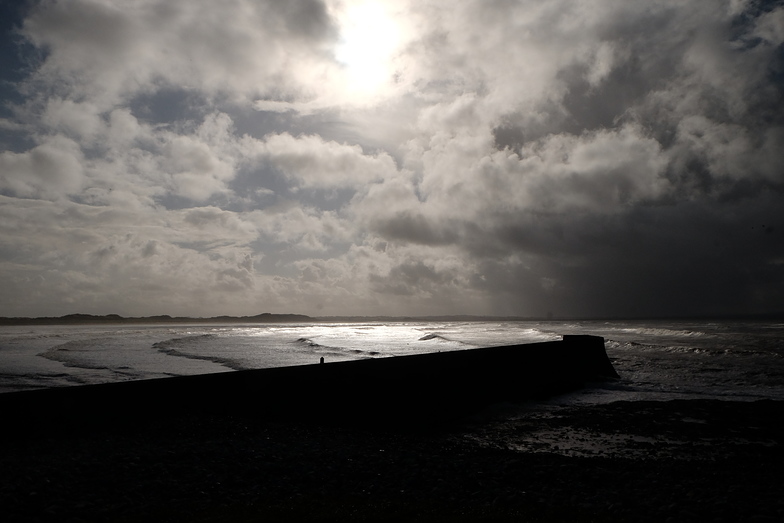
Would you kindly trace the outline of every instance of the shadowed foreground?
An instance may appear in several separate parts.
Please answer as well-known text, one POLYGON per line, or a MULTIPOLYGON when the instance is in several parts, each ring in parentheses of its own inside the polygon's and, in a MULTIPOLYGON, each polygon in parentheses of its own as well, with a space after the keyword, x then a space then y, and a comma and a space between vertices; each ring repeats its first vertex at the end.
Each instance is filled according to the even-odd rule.
POLYGON ((585 378, 614 374, 601 343, 579 337, 570 342, 588 342, 589 350, 576 352, 581 343, 532 344, 524 357, 520 346, 398 358, 61 389, 0 395, 4 422, 0 450, 0 518, 4 521, 169 521, 174 522, 355 521, 781 521, 784 517, 780 488, 784 481, 784 459, 781 447, 784 403, 768 401, 749 403, 709 401, 641 402, 550 409, 538 403, 513 404, 503 400, 536 397, 578 387, 585 378))
POLYGON ((56 429, 32 439, 4 441, 0 453, 0 502, 4 521, 185 521, 245 522, 282 521, 781 521, 784 513, 780 489, 784 481, 784 457, 781 450, 783 405, 777 402, 737 403, 712 401, 625 403, 569 408, 550 418, 495 419, 451 424, 436 430, 393 430, 269 421, 237 416, 187 416, 122 430, 109 428, 80 435, 59 435, 56 429), (629 459, 619 450, 610 456, 568 457, 558 454, 559 441, 550 439, 542 452, 517 452, 504 448, 506 438, 488 439, 489 434, 524 436, 542 429, 578 429, 580 433, 636 435, 685 442, 679 454, 658 452, 654 443, 647 448, 628 438, 629 459), (479 430, 484 437, 481 445, 474 437, 479 430))

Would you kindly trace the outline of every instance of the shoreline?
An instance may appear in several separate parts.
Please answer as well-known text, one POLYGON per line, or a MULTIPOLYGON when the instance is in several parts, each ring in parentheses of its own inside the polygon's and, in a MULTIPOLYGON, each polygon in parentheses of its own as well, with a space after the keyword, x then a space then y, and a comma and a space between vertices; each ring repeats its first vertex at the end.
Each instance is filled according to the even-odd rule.
POLYGON ((202 416, 193 413, 122 428, 97 426, 87 433, 64 435, 55 430, 24 438, 10 438, 6 428, 0 452, 0 500, 4 521, 226 521, 667 521, 778 521, 784 514, 779 485, 784 484, 784 430, 780 426, 784 402, 764 401, 748 403, 707 400, 679 400, 668 402, 635 402, 565 408, 549 419, 522 408, 513 419, 491 413, 487 419, 468 419, 436 427, 381 428, 318 423, 268 421, 236 414, 202 416), (631 439, 625 444, 633 452, 579 457, 557 453, 557 442, 550 442, 550 451, 534 452, 505 449, 509 433, 519 436, 558 427, 607 434, 617 433, 681 439, 683 453, 695 452, 695 460, 656 451, 656 442, 643 449, 631 439), (477 430, 494 439, 494 446, 476 440, 477 430))

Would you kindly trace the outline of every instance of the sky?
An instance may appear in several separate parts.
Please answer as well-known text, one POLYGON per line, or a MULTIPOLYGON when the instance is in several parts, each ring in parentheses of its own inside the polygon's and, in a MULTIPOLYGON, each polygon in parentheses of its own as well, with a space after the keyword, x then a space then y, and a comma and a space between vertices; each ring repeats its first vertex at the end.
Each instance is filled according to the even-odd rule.
POLYGON ((784 1, 711 0, 1 0, 0 19, 0 316, 57 316, 71 313, 199 316, 295 313, 314 315, 487 315, 575 317, 636 317, 781 313, 784 305, 784 1))

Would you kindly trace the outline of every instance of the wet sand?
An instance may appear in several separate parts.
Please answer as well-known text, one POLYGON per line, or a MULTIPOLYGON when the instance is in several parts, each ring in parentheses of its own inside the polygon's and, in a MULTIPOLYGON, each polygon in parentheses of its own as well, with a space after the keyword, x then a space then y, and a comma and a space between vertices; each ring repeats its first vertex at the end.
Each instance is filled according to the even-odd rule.
POLYGON ((238 413, 201 415, 186 413, 141 424, 92 425, 87 431, 61 431, 55 426, 43 433, 18 437, 14 427, 4 425, 0 453, 0 517, 4 521, 195 521, 200 522, 329 521, 784 521, 784 455, 782 451, 784 403, 767 401, 751 403, 703 401, 619 403, 554 409, 528 404, 527 408, 497 406, 480 416, 431 427, 378 427, 266 420, 238 413))

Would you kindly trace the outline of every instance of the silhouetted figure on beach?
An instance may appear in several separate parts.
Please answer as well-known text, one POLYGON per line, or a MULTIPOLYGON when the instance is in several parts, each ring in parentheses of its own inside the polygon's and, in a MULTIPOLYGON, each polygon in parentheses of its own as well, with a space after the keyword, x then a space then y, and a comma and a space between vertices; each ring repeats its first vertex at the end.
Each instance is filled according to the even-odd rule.
POLYGON ((324 357, 321 357, 320 360, 320 364, 323 364, 324 362, 324 357))

